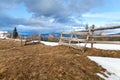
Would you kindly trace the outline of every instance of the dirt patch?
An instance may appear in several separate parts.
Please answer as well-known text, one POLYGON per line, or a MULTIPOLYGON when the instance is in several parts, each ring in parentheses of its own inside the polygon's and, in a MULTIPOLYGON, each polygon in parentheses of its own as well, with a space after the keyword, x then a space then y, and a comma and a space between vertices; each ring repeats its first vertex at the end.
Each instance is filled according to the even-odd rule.
POLYGON ((90 55, 103 56, 107 56, 116 57, 118 55, 119 51, 110 51, 95 49, 86 49, 88 50, 84 53, 83 53, 79 50, 63 46, 53 46, 55 47, 48 46, 42 45, 44 44, 30 45, 21 47, 20 43, 19 42, 9 41, 9 44, 6 41, 0 41, 1 44, 2 42, 2 45, 10 46, 6 48, 7 47, 1 46, 0 49, 2 50, 1 48, 5 49, 3 50, 5 51, 0 51, 0 80, 104 80, 95 74, 97 73, 101 73, 105 71, 102 67, 98 65, 94 62, 87 58, 86 56, 90 55), (14 46, 15 48, 8 50, 4 50, 12 47, 14 46), (10 45, 10 44, 14 44, 12 45, 10 45))

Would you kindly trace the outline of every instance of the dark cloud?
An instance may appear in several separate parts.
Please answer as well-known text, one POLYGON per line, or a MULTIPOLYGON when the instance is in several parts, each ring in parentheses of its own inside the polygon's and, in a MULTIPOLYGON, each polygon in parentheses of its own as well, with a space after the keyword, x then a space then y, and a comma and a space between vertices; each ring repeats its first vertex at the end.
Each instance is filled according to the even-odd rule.
POLYGON ((0 0, 0 8, 1 10, 6 9, 10 9, 16 7, 17 5, 18 4, 22 1, 20 0, 0 0))
POLYGON ((102 0, 23 0, 29 12, 31 12, 35 15, 34 16, 38 17, 42 16, 55 18, 56 21, 62 22, 71 21, 71 16, 81 16, 81 14, 89 11, 90 10, 99 6, 101 6, 102 2, 102 0))
POLYGON ((32 13, 34 15, 29 19, 17 18, 11 17, 8 15, 6 15, 0 11, 0 28, 3 29, 8 28, 13 29, 16 25, 20 30, 24 31, 28 30, 33 31, 31 30, 42 31, 46 31, 44 32, 53 31, 62 31, 63 29, 65 30, 69 30, 71 25, 78 25, 82 23, 78 23, 75 21, 80 19, 78 18, 81 17, 81 13, 82 14, 89 11, 94 8, 101 6, 103 0, 0 0, 0 8, 1 10, 6 9, 10 9, 16 7, 18 4, 23 3, 24 3, 26 7, 28 12, 32 13))
POLYGON ((38 18, 39 19, 33 18, 28 19, 18 18, 14 18, 4 14, 0 14, 0 20, 1 18, 0 23, 0 30, 7 30, 11 32, 13 32, 11 31, 15 28, 13 27, 17 27, 19 32, 22 33, 29 32, 33 33, 34 32, 44 33, 47 32, 53 32, 55 30, 57 32, 61 31, 62 30, 64 26, 61 24, 55 22, 55 23, 50 22, 45 20, 42 20, 38 18))
POLYGON ((43 16, 48 17, 55 18, 56 21, 61 22, 71 21, 71 16, 73 17, 77 17, 81 16, 81 14, 89 11, 90 10, 99 6, 101 6, 103 0, 0 0, 0 9, 6 9, 13 8, 20 3, 23 2, 27 8, 28 11, 32 13, 34 17, 39 17, 43 16))

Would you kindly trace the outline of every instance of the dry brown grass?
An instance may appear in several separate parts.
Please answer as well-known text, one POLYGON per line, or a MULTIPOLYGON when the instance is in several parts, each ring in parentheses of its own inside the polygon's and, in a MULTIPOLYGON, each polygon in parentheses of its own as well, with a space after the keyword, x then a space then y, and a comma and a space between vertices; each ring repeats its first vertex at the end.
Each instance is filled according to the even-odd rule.
POLYGON ((84 53, 83 53, 79 50, 74 49, 63 46, 54 46, 56 47, 46 46, 42 44, 32 45, 30 45, 21 47, 20 43, 19 42, 4 40, 0 40, 0 45, 4 45, 5 46, 0 46, 0 80, 102 80, 101 78, 96 75, 96 73, 100 73, 106 71, 100 66, 99 66, 94 62, 90 60, 86 57, 87 55, 106 56, 116 57, 120 57, 119 52, 120 54, 120 51, 110 51, 94 49, 86 49, 88 50, 84 53), (8 49, 11 48, 13 49, 8 49), (15 48, 12 48, 13 47, 15 48))
POLYGON ((87 55, 92 56, 96 56, 109 57, 120 58, 120 50, 106 50, 98 49, 92 48, 94 49, 87 49, 87 50, 84 54, 85 56, 89 56, 87 55))

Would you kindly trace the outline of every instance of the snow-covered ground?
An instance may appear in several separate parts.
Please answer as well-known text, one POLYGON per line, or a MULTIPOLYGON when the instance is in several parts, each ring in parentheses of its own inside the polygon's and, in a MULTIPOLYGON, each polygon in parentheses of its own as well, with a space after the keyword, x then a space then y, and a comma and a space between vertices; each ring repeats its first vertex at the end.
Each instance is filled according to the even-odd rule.
MULTIPOLYGON (((93 46, 94 48, 107 50, 120 50, 120 44, 116 45, 118 44, 100 44, 94 43, 93 46)), ((91 44, 89 42, 86 46, 86 47, 91 48, 91 44)), ((79 44, 76 45, 84 46, 86 44, 83 43, 81 43, 79 44)))
POLYGON ((106 74, 108 77, 108 78, 103 76, 102 74, 98 73, 97 74, 106 80, 120 80, 120 58, 114 58, 102 57, 88 56, 88 58, 89 58, 97 63, 107 70, 106 74), (107 74, 108 71, 111 75, 107 74))
MULTIPOLYGON (((94 44, 93 47, 95 48, 109 50, 120 50, 120 45, 112 44, 94 44)), ((40 42, 46 45, 53 46, 55 46, 59 45, 58 42, 50 42, 42 41, 40 42)), ((91 45, 90 42, 89 44, 88 42, 87 47, 89 47, 90 49, 91 45)), ((79 45, 84 46, 84 43, 79 43, 81 44, 76 44, 79 45)))
MULTIPOLYGON (((97 63, 107 70, 108 71, 103 73, 107 76, 109 77, 106 77, 99 73, 96 73, 97 75, 105 79, 106 80, 120 80, 120 58, 114 58, 102 57, 88 56, 88 58, 89 58, 97 63)), ((120 45, 110 44, 94 44, 94 48, 103 49, 108 50, 106 49, 113 50, 120 50, 120 45)), ((56 46, 59 44, 55 42, 48 42, 42 41, 40 42, 46 45, 52 46, 56 46)), ((90 44, 87 44, 87 47, 90 47, 90 44)), ((85 44, 80 44, 83 45, 85 44)))
POLYGON ((41 43, 42 43, 49 46, 57 46, 58 44, 58 42, 51 42, 41 41, 41 43))
POLYGON ((7 36, 11 34, 7 31, 0 31, 0 39, 8 39, 8 37, 7 36))
MULTIPOLYGON (((93 47, 95 48, 108 50, 120 50, 120 43, 119 45, 115 44, 94 44, 93 47)), ((88 42, 87 47, 89 47, 90 49, 91 45, 90 42, 89 44, 88 42)), ((83 45, 84 45, 84 43, 80 44, 83 45)))

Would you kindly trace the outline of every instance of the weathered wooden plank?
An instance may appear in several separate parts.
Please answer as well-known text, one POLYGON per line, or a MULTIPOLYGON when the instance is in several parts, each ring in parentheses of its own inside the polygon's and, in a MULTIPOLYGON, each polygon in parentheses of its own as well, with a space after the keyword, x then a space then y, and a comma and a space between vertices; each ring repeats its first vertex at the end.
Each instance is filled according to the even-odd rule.
MULTIPOLYGON (((110 27, 103 27, 92 29, 91 30, 97 31, 101 30, 105 30, 114 29, 120 29, 120 26, 114 26, 110 27)), ((89 30, 82 30, 80 31, 75 31, 78 32, 89 32, 89 30)))
POLYGON ((71 34, 82 35, 86 35, 90 32, 79 32, 73 31, 75 32, 62 32, 62 34, 71 34))
POLYGON ((61 40, 70 40, 70 37, 61 37, 61 40))
POLYGON ((104 37, 102 38, 107 37, 105 38, 114 37, 120 37, 120 35, 103 35, 101 36, 90 36, 92 39, 92 37, 95 38, 99 38, 99 37, 101 38, 104 37))
POLYGON ((103 30, 113 29, 117 29, 120 28, 120 26, 113 26, 111 27, 107 27, 95 28, 94 31, 103 30))
POLYGON ((91 42, 95 43, 108 44, 119 44, 120 46, 120 41, 88 41, 90 44, 91 42))
POLYGON ((64 40, 68 40, 69 42, 69 40, 73 41, 77 41, 84 42, 86 41, 86 39, 82 39, 74 38, 69 38, 63 37, 60 39, 64 40))
POLYGON ((84 42, 86 41, 86 39, 82 39, 72 38, 71 41, 75 41, 79 42, 77 41, 84 42))

